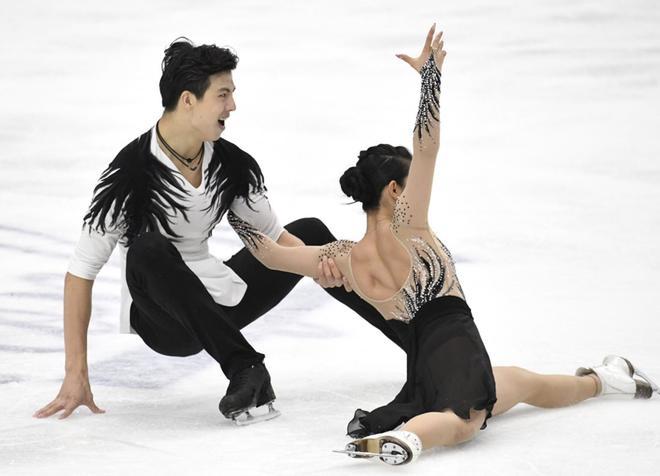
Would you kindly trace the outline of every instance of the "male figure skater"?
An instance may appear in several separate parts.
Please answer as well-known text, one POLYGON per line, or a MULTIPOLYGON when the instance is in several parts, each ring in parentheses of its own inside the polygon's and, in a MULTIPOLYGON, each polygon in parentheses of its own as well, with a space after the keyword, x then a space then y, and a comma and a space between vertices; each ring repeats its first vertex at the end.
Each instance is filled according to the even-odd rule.
MULTIPOLYGON (((209 253, 207 240, 226 212, 235 211, 253 226, 283 246, 320 245, 336 240, 319 219, 304 218, 282 227, 266 198, 263 174, 253 157, 221 136, 232 111, 236 109, 232 74, 239 58, 229 50, 211 45, 195 46, 186 38, 177 40, 166 49, 159 86, 164 110, 156 125, 122 149, 100 177, 65 279, 64 302, 65 377, 57 398, 34 414, 45 418, 63 410, 59 418, 67 418, 79 405, 86 405, 95 413, 103 413, 93 399, 88 377, 86 336, 91 313, 93 281, 116 245, 120 243, 122 270, 121 332, 136 332, 151 349, 168 356, 189 356, 205 349, 218 363, 231 382, 218 407, 225 417, 244 422, 251 408, 268 404, 269 412, 264 418, 278 416, 272 405, 275 396, 262 354, 253 349, 239 330, 271 309, 299 282, 300 277, 266 269, 244 248, 224 263, 209 253)), ((331 261, 320 264, 318 281, 334 297, 349 306, 403 348, 402 330, 386 323, 375 310, 343 286, 345 280, 331 261)))

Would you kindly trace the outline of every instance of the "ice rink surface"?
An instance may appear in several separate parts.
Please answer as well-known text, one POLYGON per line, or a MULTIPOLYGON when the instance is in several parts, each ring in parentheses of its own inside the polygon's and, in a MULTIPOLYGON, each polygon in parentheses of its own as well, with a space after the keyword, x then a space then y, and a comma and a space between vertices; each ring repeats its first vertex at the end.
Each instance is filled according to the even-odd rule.
MULTIPOLYGON (((56 396, 63 376, 62 280, 96 178, 121 147, 154 124, 161 111, 157 86, 163 49, 180 34, 202 43, 233 46, 241 59, 235 74, 237 105, 224 136, 257 157, 265 173, 271 201, 284 223, 303 216, 320 216, 338 237, 359 239, 365 227, 361 211, 339 194, 338 178, 364 148, 382 142, 409 145, 417 106, 418 78, 394 53, 416 53, 433 20, 445 31, 448 55, 443 74, 442 143, 430 222, 456 257, 459 276, 494 365, 517 365, 546 373, 572 373, 577 366, 597 364, 608 352, 623 355, 660 378, 660 7, 657 1, 323 1, 187 1, 41 2, 26 0, 4 4, 0 22, 0 144, 0 263, 0 474, 159 475, 361 474, 642 475, 660 474, 660 397, 650 401, 596 400, 566 409, 539 410, 523 406, 490 421, 488 429, 461 447, 427 452, 414 466, 394 468, 330 453, 346 444, 345 426, 356 407, 370 409, 390 401, 405 378, 405 355, 307 279, 276 309, 244 330, 250 342, 267 356, 281 418, 246 428, 236 428, 216 411, 228 383, 207 354, 181 359, 155 355, 138 337, 118 334, 119 268, 116 254, 97 278, 88 347, 90 380, 97 404, 108 411, 99 417, 82 408, 66 421, 32 419, 31 414, 56 396)), ((240 242, 223 223, 211 239, 215 255, 228 258, 240 242)))

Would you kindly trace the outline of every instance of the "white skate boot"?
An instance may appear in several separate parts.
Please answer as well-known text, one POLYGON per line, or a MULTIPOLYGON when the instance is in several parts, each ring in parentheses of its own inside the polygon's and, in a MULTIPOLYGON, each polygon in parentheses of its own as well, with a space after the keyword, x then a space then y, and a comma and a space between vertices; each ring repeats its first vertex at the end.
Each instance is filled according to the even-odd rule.
POLYGON ((631 395, 637 399, 646 399, 651 398, 653 392, 660 393, 658 385, 649 378, 645 373, 640 370, 635 368, 630 361, 622 357, 614 355, 608 355, 603 360, 603 364, 589 368, 577 368, 576 375, 581 376, 594 374, 599 378, 601 385, 601 391, 598 395, 609 395, 616 394, 631 395))
POLYGON ((379 434, 371 435, 364 438, 354 440, 347 444, 345 450, 334 450, 334 452, 346 454, 354 458, 362 458, 379 457, 380 460, 388 464, 395 465, 407 464, 412 462, 420 455, 422 448, 422 444, 420 438, 414 433, 401 430, 396 430, 379 434))

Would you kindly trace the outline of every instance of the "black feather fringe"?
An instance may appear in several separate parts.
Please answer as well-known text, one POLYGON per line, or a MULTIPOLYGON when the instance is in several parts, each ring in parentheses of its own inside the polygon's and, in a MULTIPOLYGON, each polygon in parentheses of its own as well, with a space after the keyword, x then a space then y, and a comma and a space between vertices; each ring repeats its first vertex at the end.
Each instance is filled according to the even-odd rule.
POLYGON ((234 199, 241 197, 246 198, 248 207, 252 208, 249 197, 250 193, 262 193, 266 191, 263 174, 256 160, 249 154, 230 142, 220 138, 214 145, 214 152, 206 173, 207 188, 205 192, 211 195, 211 202, 207 210, 215 214, 208 232, 208 237, 210 237, 215 226, 229 209, 234 199))
MULTIPOLYGON (((150 231, 159 231, 159 226, 172 242, 182 238, 171 229, 178 212, 188 221, 186 201, 188 193, 171 169, 158 160, 151 152, 151 130, 126 146, 117 156, 103 173, 94 191, 94 196, 84 220, 84 227, 104 234, 109 229, 119 229, 122 234, 121 243, 128 247, 143 233, 150 231)), ((206 211, 214 214, 208 233, 209 238, 214 227, 222 218, 235 198, 243 197, 249 200, 250 192, 261 193, 265 191, 261 169, 254 158, 233 144, 220 138, 214 145, 214 151, 206 173, 206 193, 211 194, 211 202, 206 211)))
POLYGON ((122 233, 122 244, 128 247, 141 234, 150 231, 159 231, 158 224, 173 241, 180 237, 171 229, 172 219, 178 211, 187 222, 187 208, 182 202, 188 194, 170 168, 160 162, 150 151, 151 135, 150 130, 132 142, 122 150, 103 173, 94 191, 94 196, 84 220, 84 226, 104 234, 109 229, 119 229, 122 233))

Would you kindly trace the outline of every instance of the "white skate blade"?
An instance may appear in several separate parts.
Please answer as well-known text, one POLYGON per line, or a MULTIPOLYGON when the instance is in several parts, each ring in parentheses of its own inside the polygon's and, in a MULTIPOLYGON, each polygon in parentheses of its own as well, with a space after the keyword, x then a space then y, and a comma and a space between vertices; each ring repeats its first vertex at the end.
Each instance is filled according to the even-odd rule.
MULTIPOLYGON (((273 407, 272 403, 269 403, 267 412, 260 414, 254 414, 249 410, 242 413, 238 415, 232 417, 232 421, 238 426, 246 426, 270 420, 278 417, 282 414, 273 407)), ((253 411, 255 409, 250 409, 253 411)))

